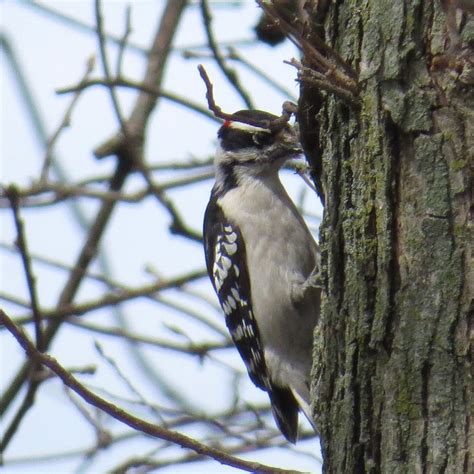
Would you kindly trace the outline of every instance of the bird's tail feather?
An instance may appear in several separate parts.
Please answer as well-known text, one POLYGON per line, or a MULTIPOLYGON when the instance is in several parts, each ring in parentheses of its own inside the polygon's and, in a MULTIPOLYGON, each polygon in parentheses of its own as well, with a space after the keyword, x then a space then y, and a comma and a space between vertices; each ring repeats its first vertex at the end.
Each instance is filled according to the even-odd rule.
POLYGON ((310 404, 308 400, 307 400, 299 394, 296 390, 292 389, 291 390, 292 394, 297 403, 301 410, 312 426, 315 432, 317 432, 317 430, 315 422, 312 416, 312 412, 310 404))
POLYGON ((294 444, 297 440, 298 430, 298 403, 291 389, 273 386, 269 393, 274 418, 280 430, 285 437, 289 441, 294 444))

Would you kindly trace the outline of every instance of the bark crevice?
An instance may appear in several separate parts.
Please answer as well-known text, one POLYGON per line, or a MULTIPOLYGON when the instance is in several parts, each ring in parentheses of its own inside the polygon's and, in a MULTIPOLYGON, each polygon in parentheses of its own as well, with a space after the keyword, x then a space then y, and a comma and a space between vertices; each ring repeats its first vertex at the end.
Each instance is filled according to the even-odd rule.
MULTIPOLYGON (((332 96, 320 95, 317 114, 310 118, 318 122, 316 137, 321 186, 327 199, 320 233, 326 289, 322 305, 321 323, 315 333, 312 393, 315 417, 322 438, 326 472, 467 472, 471 461, 468 440, 473 437, 471 421, 474 389, 471 372, 468 308, 473 297, 472 243, 472 222, 474 125, 472 119, 474 92, 464 84, 468 73, 434 66, 436 59, 457 52, 448 49, 450 41, 446 18, 440 2, 361 2, 328 2, 324 22, 325 38, 359 74, 361 110, 349 109, 332 96)), ((311 111, 310 97, 302 95, 301 106, 311 111)))

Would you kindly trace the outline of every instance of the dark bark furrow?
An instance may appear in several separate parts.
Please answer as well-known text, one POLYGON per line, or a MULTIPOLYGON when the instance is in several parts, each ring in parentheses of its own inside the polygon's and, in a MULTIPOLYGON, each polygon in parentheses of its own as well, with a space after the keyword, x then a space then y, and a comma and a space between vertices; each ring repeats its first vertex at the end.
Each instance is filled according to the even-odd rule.
MULTIPOLYGON (((327 96, 313 118, 318 120, 317 147, 321 154, 320 177, 326 200, 325 213, 320 232, 326 285, 320 325, 315 333, 313 385, 315 416, 322 438, 326 472, 460 473, 472 469, 471 422, 474 389, 472 385, 468 312, 474 292, 472 261, 472 199, 474 132, 471 113, 474 108, 474 79, 467 73, 474 55, 474 20, 466 18, 457 51, 447 17, 453 2, 413 2, 365 1, 321 2, 328 9, 322 14, 325 33, 333 48, 359 72, 360 109, 349 109, 333 96, 327 96)), ((300 105, 311 111, 311 104, 303 94, 300 105)))

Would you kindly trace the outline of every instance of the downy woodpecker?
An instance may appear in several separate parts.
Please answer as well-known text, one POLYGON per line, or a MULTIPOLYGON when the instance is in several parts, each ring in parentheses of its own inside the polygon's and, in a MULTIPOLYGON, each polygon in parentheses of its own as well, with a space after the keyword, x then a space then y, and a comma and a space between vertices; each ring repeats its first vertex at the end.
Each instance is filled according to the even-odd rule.
MULTIPOLYGON (((301 216, 282 185, 277 174, 286 161, 302 154, 297 133, 288 123, 276 130, 251 126, 237 121, 226 121, 218 131, 219 145, 215 160, 215 182, 204 218, 205 255, 208 273, 225 315, 227 327, 254 384, 268 393, 276 423, 284 436, 293 443, 297 440, 298 412, 301 408, 311 422, 309 387, 309 379, 311 366, 313 330, 317 322, 320 309, 320 290, 316 282, 320 259, 318 247, 301 216)), ((238 111, 233 117, 249 117, 255 122, 269 123, 278 117, 261 111, 238 111)))

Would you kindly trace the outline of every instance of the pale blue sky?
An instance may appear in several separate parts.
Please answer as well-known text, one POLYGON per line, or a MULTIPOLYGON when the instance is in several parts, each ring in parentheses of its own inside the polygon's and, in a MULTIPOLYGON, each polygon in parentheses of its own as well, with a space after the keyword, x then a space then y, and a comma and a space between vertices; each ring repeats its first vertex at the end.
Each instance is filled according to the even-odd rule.
MULTIPOLYGON (((55 89, 76 84, 83 73, 87 59, 98 52, 95 36, 63 24, 21 1, 6 1, 0 4, 2 32, 13 46, 31 87, 48 135, 60 122, 72 97, 56 95, 55 89)), ((121 205, 106 235, 103 247, 108 254, 115 279, 137 286, 152 280, 143 267, 151 265, 167 278, 205 266, 201 246, 168 234, 168 217, 151 198, 138 206, 121 205)), ((6 453, 5 459, 70 450, 94 444, 94 435, 65 396, 60 382, 46 382, 40 389, 36 402, 6 453)), ((90 152, 118 128, 107 91, 95 87, 84 94, 73 114, 71 127, 63 133, 55 150, 61 164, 74 181, 107 173, 113 164, 111 159, 96 161, 90 152)), ((25 186, 38 176, 44 153, 34 133, 3 50, 1 56, 1 181, 3 185, 13 182, 25 186)), ((216 124, 163 99, 149 124, 146 155, 149 162, 156 163, 207 157, 214 152, 216 124)), ((136 369, 121 341, 64 326, 51 351, 65 367, 98 364, 98 374, 86 381, 92 386, 129 396, 114 374, 102 361, 94 348, 94 340, 99 340, 105 351, 113 357, 149 401, 161 404, 150 381, 136 369)), ((225 406, 230 382, 220 364, 208 362, 199 365, 196 360, 145 347, 146 356, 196 406, 208 411, 225 406)), ((30 209, 23 212, 31 252, 68 263, 73 262, 83 239, 83 233, 64 204, 53 209, 30 209)), ((290 43, 273 49, 264 45, 240 50, 243 55, 270 74, 296 96, 298 91, 294 70, 282 62, 298 54, 290 43)), ((214 27, 218 40, 250 39, 257 16, 254 1, 246 1, 242 7, 214 9, 214 27)), ((198 60, 185 60, 175 52, 169 61, 164 84, 165 88, 205 105, 204 86, 196 70, 198 60)), ((177 321, 182 317, 145 299, 124 306, 128 317, 133 318, 133 330, 147 334, 171 336, 162 322, 177 321)), ((164 1, 134 1, 132 5, 132 42, 147 47, 155 30, 158 13, 164 1)), ((170 193, 183 215, 194 229, 200 228, 212 181, 208 180, 187 191, 170 193)), ((102 472, 133 455, 153 451, 153 441, 140 439, 132 443, 117 445, 96 458, 92 467, 86 467, 85 472, 102 472)), ((244 68, 239 68, 240 80, 248 87, 257 107, 278 114, 286 96, 274 91, 244 68)), ((0 249, 1 291, 27 299, 24 277, 19 260, 0 249)), ((278 448, 245 457, 283 467, 317 472, 319 468, 313 459, 278 448)), ((40 300, 45 307, 52 307, 64 282, 64 274, 40 264, 34 264, 40 300)), ((4 331, 0 333, 1 361, 1 390, 5 388, 23 356, 16 342, 4 331)), ((205 41, 198 7, 192 6, 187 11, 179 28, 175 46, 201 44, 205 41)), ((206 67, 215 85, 216 100, 224 110, 233 111, 244 107, 214 65, 205 60, 206 67)), ((94 24, 93 1, 64 1, 40 2, 87 23, 94 24)), ((53 463, 11 466, 4 469, 7 473, 44 472, 76 472, 79 464, 77 458, 53 463)), ((105 28, 110 33, 123 34, 125 1, 103 2, 105 28)), ((145 60, 138 53, 127 52, 122 70, 127 77, 138 81, 142 75, 145 60)), ((162 472, 236 472, 211 461, 188 466, 168 468, 162 472)), ((11 244, 15 236, 10 212, 0 209, 1 242, 11 244)), ((241 389, 246 399, 256 403, 265 401, 267 396, 244 378, 241 389)), ((224 327, 220 312, 190 297, 184 303, 207 314, 224 327)), ((103 293, 103 286, 86 282, 81 289, 76 301, 100 297, 103 293)), ((302 180, 286 172, 285 181, 296 199, 303 188, 302 180)), ((125 116, 134 101, 135 93, 121 90, 120 100, 125 116)), ((244 368, 235 350, 218 355, 222 361, 244 368)), ((80 203, 87 216, 93 217, 97 207, 96 201, 84 200, 80 203)), ((320 211, 318 200, 307 191, 305 205, 312 212, 320 211)), ((206 292, 216 301, 207 278, 196 283, 193 288, 206 292)), ((0 300, 0 305, 14 315, 25 314, 26 310, 0 300)), ((94 312, 92 320, 110 325, 110 314, 94 312)), ((297 445, 308 452, 317 452, 317 439, 297 445)), ((129 180, 127 190, 140 189, 144 184, 139 177, 129 180)), ((188 330, 198 339, 207 332, 192 323, 188 330)), ((111 63, 115 65, 116 48, 110 44, 111 63)), ((102 77, 101 64, 97 61, 94 77, 102 77)), ((5 417, 7 425, 13 410, 5 417)), ((312 220, 308 223, 314 228, 317 222, 312 220)))

